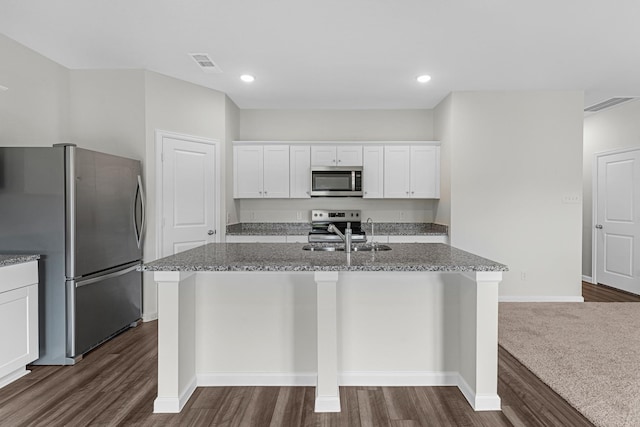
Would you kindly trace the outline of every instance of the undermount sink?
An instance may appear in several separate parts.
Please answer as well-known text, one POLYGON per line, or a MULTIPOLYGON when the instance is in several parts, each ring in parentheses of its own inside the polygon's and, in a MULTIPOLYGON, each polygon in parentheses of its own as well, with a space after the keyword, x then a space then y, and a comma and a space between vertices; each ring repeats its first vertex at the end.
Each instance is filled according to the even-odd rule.
MULTIPOLYGON (((345 251, 344 245, 305 245, 302 250, 311 251, 345 251)), ((358 252, 381 251, 387 251, 391 250, 391 247, 384 245, 378 245, 374 246, 368 245, 355 245, 351 248, 353 252, 358 252)))

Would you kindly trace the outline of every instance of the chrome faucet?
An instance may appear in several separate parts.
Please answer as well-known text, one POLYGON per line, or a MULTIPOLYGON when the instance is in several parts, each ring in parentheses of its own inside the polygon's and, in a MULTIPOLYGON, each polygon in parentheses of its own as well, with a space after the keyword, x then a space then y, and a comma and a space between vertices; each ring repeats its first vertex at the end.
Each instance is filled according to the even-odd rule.
POLYGON ((371 246, 375 247, 376 244, 375 241, 374 222, 369 216, 366 221, 367 224, 371 223, 371 246))
POLYGON ((350 255, 351 251, 352 239, 352 234, 351 223, 347 221, 347 227, 344 234, 333 224, 329 224, 327 231, 337 234, 344 242, 345 252, 350 255))

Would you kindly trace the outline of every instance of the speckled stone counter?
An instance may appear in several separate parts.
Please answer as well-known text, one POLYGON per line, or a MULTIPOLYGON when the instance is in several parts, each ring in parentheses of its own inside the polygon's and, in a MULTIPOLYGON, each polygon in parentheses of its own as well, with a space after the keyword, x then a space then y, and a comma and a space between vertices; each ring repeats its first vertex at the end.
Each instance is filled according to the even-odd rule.
MULTIPOLYGON (((305 223, 283 222, 285 223, 241 223, 228 225, 226 229, 226 235, 306 235, 311 229, 311 223, 305 223)), ((400 223, 382 222, 374 224, 374 230, 376 235, 419 235, 446 236, 448 233, 448 226, 431 223, 400 223)), ((369 235, 371 234, 371 225, 363 222, 362 225, 363 230, 369 235)))
POLYGON ((8 266, 18 264, 34 261, 39 259, 41 255, 32 255, 28 254, 24 255, 0 254, 0 267, 8 266))
POLYGON ((344 252, 305 251, 302 244, 266 243, 213 243, 146 264, 142 267, 144 271, 431 271, 464 272, 491 271, 505 271, 509 269, 504 265, 452 247, 444 244, 417 243, 403 244, 389 244, 391 251, 367 252, 351 252, 349 264, 347 256, 344 252))
POLYGON ((288 222, 286 223, 241 223, 228 225, 226 229, 226 235, 232 235, 303 235, 308 234, 311 229, 311 223, 296 223, 288 222))
MULTIPOLYGON (((382 223, 375 223, 374 226, 375 235, 419 235, 440 236, 444 236, 448 235, 448 227, 444 225, 432 223, 393 223, 386 222, 382 223)), ((371 225, 363 222, 362 227, 365 232, 369 235, 371 232, 371 225)))

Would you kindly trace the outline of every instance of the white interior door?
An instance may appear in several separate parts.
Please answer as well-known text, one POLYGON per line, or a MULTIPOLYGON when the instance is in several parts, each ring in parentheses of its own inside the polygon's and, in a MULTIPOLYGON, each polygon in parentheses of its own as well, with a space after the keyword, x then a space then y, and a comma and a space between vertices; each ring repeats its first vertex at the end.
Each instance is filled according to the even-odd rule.
POLYGON ((640 217, 640 150, 597 156, 597 184, 595 237, 596 257, 596 276, 597 282, 640 295, 640 217))
POLYGON ((164 136, 162 140, 162 223, 160 237, 161 256, 167 256, 209 243, 217 241, 217 231, 215 226, 216 212, 216 173, 215 144, 195 142, 191 140, 164 136))

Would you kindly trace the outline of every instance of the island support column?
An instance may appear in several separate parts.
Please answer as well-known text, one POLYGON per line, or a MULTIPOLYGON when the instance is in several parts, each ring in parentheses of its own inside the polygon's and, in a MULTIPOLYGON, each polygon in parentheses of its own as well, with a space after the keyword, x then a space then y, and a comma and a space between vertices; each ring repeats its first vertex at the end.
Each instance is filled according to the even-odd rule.
POLYGON ((184 272, 174 271, 166 272, 160 271, 154 273, 154 279, 157 283, 158 291, 158 393, 154 403, 154 413, 176 413, 180 412, 196 388, 195 355, 195 283, 196 275, 192 272, 184 272))
POLYGON ((338 271, 329 271, 327 272, 315 272, 314 277, 317 287, 317 366, 318 371, 315 404, 315 412, 341 412, 339 395, 337 361, 338 357, 337 344, 337 291, 338 271))
POLYGON ((465 397, 476 411, 501 410, 501 400, 497 393, 498 359, 498 285, 502 279, 502 272, 475 272, 460 274, 460 352, 459 387, 465 397))

